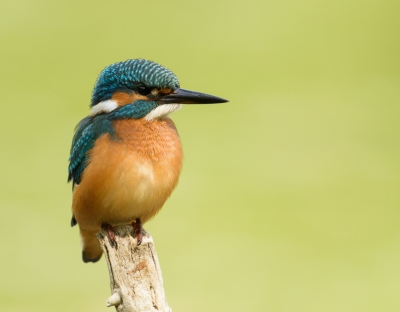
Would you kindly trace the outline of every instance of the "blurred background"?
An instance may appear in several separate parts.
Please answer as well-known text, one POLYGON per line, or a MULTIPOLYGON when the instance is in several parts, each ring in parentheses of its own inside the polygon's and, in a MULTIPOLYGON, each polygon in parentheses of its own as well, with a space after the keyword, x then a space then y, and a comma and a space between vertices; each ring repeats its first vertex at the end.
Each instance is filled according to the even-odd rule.
POLYGON ((176 73, 183 88, 209 93, 229 99, 231 103, 206 106, 188 106, 172 115, 180 133, 185 153, 184 169, 178 187, 159 215, 145 226, 153 235, 161 264, 168 301, 174 311, 319 311, 400 311, 400 233, 399 229, 400 135, 400 2, 395 0, 278 1, 274 0, 222 1, 96 1, 2 0, 0 16, 0 147, 0 241, 0 311, 112 311, 104 305, 110 293, 108 272, 104 258, 97 264, 82 263, 78 228, 70 228, 71 185, 66 182, 69 151, 75 125, 88 114, 91 91, 98 74, 107 64, 132 58, 146 58, 162 64, 176 73))

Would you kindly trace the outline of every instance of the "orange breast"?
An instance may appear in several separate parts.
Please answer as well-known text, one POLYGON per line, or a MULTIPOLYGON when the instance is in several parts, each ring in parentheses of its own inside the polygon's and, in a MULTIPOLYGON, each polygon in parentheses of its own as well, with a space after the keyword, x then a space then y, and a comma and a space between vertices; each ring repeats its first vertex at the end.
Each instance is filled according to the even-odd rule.
POLYGON ((83 174, 81 182, 74 190, 73 207, 74 214, 80 226, 89 230, 97 230, 102 223, 117 224, 127 224, 138 218, 145 222, 156 214, 161 208, 177 184, 181 170, 182 156, 182 150, 180 140, 174 124, 170 118, 159 120, 147 121, 143 119, 138 120, 131 119, 114 121, 114 126, 119 140, 111 140, 108 134, 98 139, 90 153, 90 161, 83 174))

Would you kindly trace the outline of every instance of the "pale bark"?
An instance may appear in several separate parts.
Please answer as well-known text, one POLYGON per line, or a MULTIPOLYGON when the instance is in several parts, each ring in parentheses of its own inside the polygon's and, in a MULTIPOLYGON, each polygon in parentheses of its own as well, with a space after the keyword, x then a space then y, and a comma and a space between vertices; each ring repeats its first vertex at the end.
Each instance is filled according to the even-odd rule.
POLYGON ((108 267, 110 279, 110 286, 112 295, 107 300, 107 306, 115 306, 117 311, 126 312, 171 312, 166 300, 160 266, 154 246, 153 240, 150 234, 143 230, 143 237, 142 244, 138 247, 136 240, 131 236, 132 226, 115 226, 114 228, 116 235, 117 248, 112 246, 104 229, 97 235, 103 250, 108 267))

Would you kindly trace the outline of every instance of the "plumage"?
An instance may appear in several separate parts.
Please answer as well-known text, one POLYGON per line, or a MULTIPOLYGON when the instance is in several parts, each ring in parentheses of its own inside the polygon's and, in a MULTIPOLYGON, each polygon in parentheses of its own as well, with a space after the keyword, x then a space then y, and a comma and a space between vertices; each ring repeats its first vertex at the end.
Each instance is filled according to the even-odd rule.
POLYGON ((144 223, 157 213, 178 182, 182 159, 182 150, 177 131, 171 119, 166 119, 149 122, 142 120, 122 120, 115 122, 117 140, 113 140, 108 133, 97 140, 93 148, 89 153, 90 161, 83 174, 81 183, 75 187, 73 202, 74 214, 78 224, 83 225, 88 229, 98 231, 103 223, 108 223, 113 225, 130 223, 139 217, 144 223))
POLYGON ((82 257, 84 262, 95 262, 100 259, 102 251, 95 235, 104 225, 108 232, 115 225, 135 223, 135 235, 140 244, 141 225, 156 215, 177 185, 182 165, 183 153, 178 133, 169 115, 186 103, 222 103, 226 100, 206 94, 180 89, 178 79, 171 71, 156 63, 141 59, 116 63, 105 68, 100 74, 94 87, 91 104, 92 114, 84 119, 78 124, 72 143, 69 161, 68 180, 73 182, 73 194, 71 226, 79 225, 83 248, 82 257))
POLYGON ((91 106, 93 106, 100 102, 111 98, 114 93, 134 90, 139 84, 142 84, 149 87, 168 88, 174 90, 179 88, 179 81, 175 74, 168 69, 154 62, 143 59, 134 59, 116 63, 106 67, 100 74, 97 80, 93 92, 91 106))

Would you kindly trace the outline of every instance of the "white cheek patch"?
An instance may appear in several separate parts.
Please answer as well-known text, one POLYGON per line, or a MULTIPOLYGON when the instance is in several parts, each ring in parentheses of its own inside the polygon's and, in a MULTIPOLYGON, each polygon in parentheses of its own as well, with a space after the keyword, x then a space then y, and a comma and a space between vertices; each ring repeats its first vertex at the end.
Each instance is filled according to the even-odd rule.
POLYGON ((112 100, 108 100, 100 102, 99 103, 92 107, 91 114, 94 115, 104 112, 105 113, 109 113, 114 110, 118 108, 118 104, 116 101, 112 100))
POLYGON ((171 113, 182 108, 182 104, 177 104, 171 103, 173 104, 163 104, 158 106, 148 114, 145 117, 146 120, 149 121, 160 118, 166 117, 171 113))

